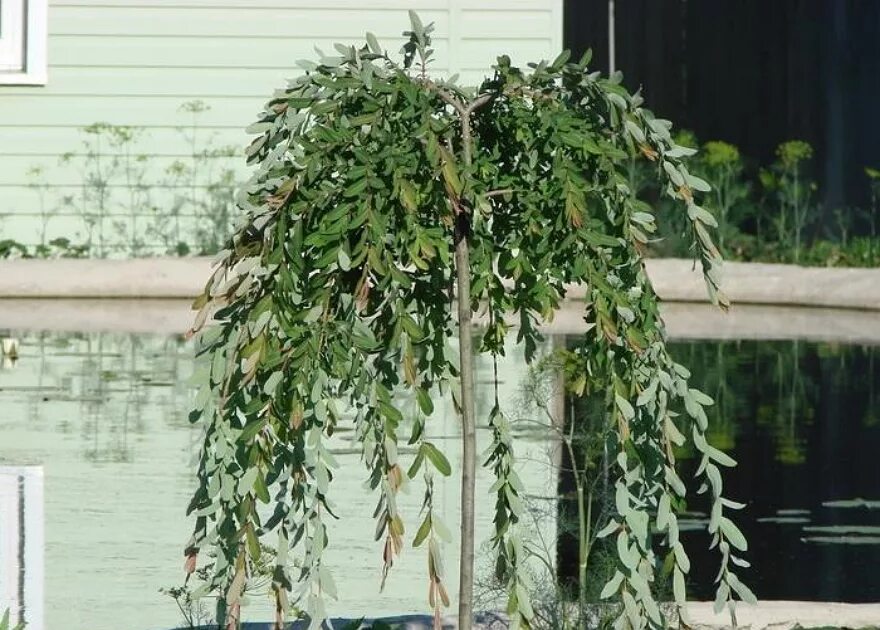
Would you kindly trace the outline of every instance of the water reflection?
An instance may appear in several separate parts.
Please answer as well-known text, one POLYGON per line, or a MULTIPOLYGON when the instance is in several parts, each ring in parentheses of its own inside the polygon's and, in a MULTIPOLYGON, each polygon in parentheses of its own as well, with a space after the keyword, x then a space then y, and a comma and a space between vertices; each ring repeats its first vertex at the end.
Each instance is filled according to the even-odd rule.
POLYGON ((42 466, 0 466, 0 617, 8 610, 12 627, 26 620, 29 630, 44 630, 44 595, 43 556, 44 552, 43 471, 42 466))
MULTIPOLYGON (((867 602, 880 600, 880 583, 875 576, 880 562, 880 446, 877 393, 879 388, 878 347, 798 342, 729 341, 681 343, 673 345, 674 356, 691 369, 695 385, 718 400, 709 415, 712 440, 738 460, 740 466, 727 472, 725 483, 728 495, 749 504, 739 520, 750 543, 753 569, 743 571, 759 598, 867 602)), ((690 532, 685 536, 693 549, 695 596, 709 597, 716 559, 707 549, 706 532, 690 532)), ((706 509, 698 497, 692 497, 693 510, 706 509)), ((693 459, 683 465, 694 467, 693 459)))
MULTIPOLYGON (((158 589, 180 583, 181 550, 191 527, 183 512, 193 485, 192 464, 200 433, 186 422, 192 361, 190 347, 176 336, 29 333, 17 337, 17 360, 0 371, 0 465, 42 465, 45 472, 45 627, 87 627, 91 630, 115 630, 123 609, 144 628, 173 627, 180 621, 172 602, 157 593, 158 589)), ((695 385, 719 401, 710 411, 711 439, 741 462, 725 479, 730 496, 750 503, 741 523, 751 542, 755 570, 747 577, 761 598, 868 601, 880 599, 880 584, 871 570, 880 564, 880 424, 877 406, 877 348, 800 342, 723 341, 673 344, 674 356, 693 370, 695 385)), ((364 471, 353 445, 342 440, 341 471, 333 486, 344 519, 335 524, 328 558, 338 569, 339 613, 397 614, 425 610, 424 557, 416 550, 407 550, 380 596, 376 587, 382 553, 363 532, 372 530, 373 497, 363 490, 364 471)), ((532 430, 519 451, 522 477, 548 517, 536 527, 551 545, 557 534, 556 485, 560 453, 532 430)), ((706 550, 705 508, 695 497, 681 528, 693 551, 695 596, 708 597, 716 559, 706 550)), ((500 367, 500 399, 513 408, 508 415, 519 420, 525 371, 520 353, 512 346, 500 367)), ((438 403, 432 438, 457 455, 458 426, 451 408, 438 403)), ((437 500, 447 524, 457 520, 458 488, 450 481, 439 490, 437 500)), ((422 498, 416 482, 400 504, 414 522, 422 498)), ((483 501, 478 510, 478 532, 491 532, 491 501, 483 501)), ((251 618, 269 618, 268 602, 256 601, 247 609, 251 618)), ((456 548, 446 548, 450 591, 454 591, 456 548)), ((485 357, 477 365, 479 383, 488 383, 494 367, 485 357)), ((483 474, 477 493, 487 493, 492 480, 483 474)), ((484 418, 492 402, 488 398, 478 405, 484 418)), ((0 575, 0 587, 11 583, 8 571, 0 575)), ((551 337, 543 351, 565 342, 551 337)), ((564 574, 566 553, 564 544, 559 566, 564 574)), ((7 519, 0 514, 0 540, 7 519)), ((684 466, 695 465, 683 452, 684 466)))
MULTIPOLYGON (((691 370, 694 386, 713 396, 717 402, 709 411, 710 439, 740 462, 725 475, 726 495, 749 504, 739 519, 750 544, 753 569, 743 571, 759 598, 864 602, 880 600, 880 580, 875 579, 880 560, 880 432, 877 395, 880 383, 878 347, 800 342, 725 341, 673 343, 672 354, 691 370)), ((693 552, 693 595, 709 598, 717 562, 715 554, 707 551, 708 537, 704 531, 691 531, 684 534, 693 552)), ((692 493, 690 508, 697 513, 704 512, 707 505, 692 493)), ((684 453, 684 466, 691 469, 697 464, 684 453)))
MULTIPOLYGON (((45 467, 45 594, 46 626, 114 630, 120 626, 120 610, 140 628, 175 628, 182 620, 172 600, 157 591, 182 582, 182 550, 192 524, 183 513, 194 485, 193 464, 200 442, 200 431, 185 420, 191 397, 187 382, 192 371, 191 348, 179 338, 147 335, 30 333, 19 336, 17 364, 0 372, 0 464, 39 464, 45 467)), ((425 557, 422 550, 407 549, 379 594, 382 548, 363 532, 373 532, 375 497, 363 488, 366 475, 352 432, 340 431, 336 453, 341 465, 333 483, 332 495, 342 519, 330 525, 331 546, 325 557, 334 570, 341 601, 333 609, 340 614, 399 614, 426 611, 425 557)), ((519 473, 536 496, 553 497, 553 478, 543 442, 523 444, 519 473)), ((437 401, 434 421, 428 424, 431 440, 444 447, 454 468, 459 467, 458 422, 449 401, 437 401)), ((499 366, 499 397, 515 405, 525 370, 521 352, 512 346, 499 366)), ((436 481, 435 508, 450 527, 458 520, 458 486, 453 479, 436 481)), ((411 532, 415 530, 422 500, 421 480, 414 480, 398 501, 411 532)), ((492 531, 492 501, 481 501, 477 511, 477 530, 485 540, 492 531)), ((254 598, 245 610, 246 619, 271 619, 270 600, 254 598)), ((455 592, 457 547, 451 543, 444 550, 450 592, 455 592)), ((493 372, 492 362, 481 358, 477 365, 477 381, 486 383, 493 372)), ((477 481, 478 496, 487 496, 493 480, 481 469, 477 481)), ((477 401, 484 418, 492 405, 490 388, 483 388, 486 399, 477 401)), ((488 432, 479 430, 480 449, 488 447, 488 432)), ((556 533, 551 521, 543 528, 552 541, 556 533)), ((491 565, 488 554, 480 554, 484 564, 491 565)))

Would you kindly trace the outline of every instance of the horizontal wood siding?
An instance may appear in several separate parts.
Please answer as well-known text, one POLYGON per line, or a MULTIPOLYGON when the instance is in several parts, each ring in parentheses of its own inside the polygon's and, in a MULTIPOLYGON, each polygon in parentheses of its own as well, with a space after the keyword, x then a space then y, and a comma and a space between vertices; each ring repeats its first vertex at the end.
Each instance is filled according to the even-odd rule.
POLYGON ((562 0, 487 0, 476 4, 460 0, 330 0, 326 2, 277 0, 49 0, 49 83, 42 87, 0 86, 0 240, 11 238, 33 245, 41 240, 45 222, 47 238, 66 235, 75 241, 84 237, 83 220, 70 200, 80 198, 88 172, 94 171, 94 155, 98 155, 108 175, 107 215, 129 215, 131 188, 121 164, 125 149, 85 133, 82 129, 96 122, 137 127, 137 140, 128 146, 129 160, 140 159, 138 177, 150 187, 151 201, 159 210, 174 203, 177 188, 207 188, 211 173, 233 168, 241 178, 247 174, 239 157, 217 157, 200 161, 198 176, 183 183, 174 181, 173 171, 181 163, 192 166, 193 149, 231 147, 238 153, 248 140, 243 131, 273 91, 298 74, 296 60, 315 57, 314 47, 330 52, 335 42, 361 42, 365 31, 372 31, 389 50, 398 51, 408 21, 406 9, 416 8, 424 22, 435 22, 436 74, 459 74, 463 83, 477 84, 488 72, 498 53, 508 53, 516 64, 555 56, 562 47, 562 0), (181 106, 194 101, 204 102, 209 108, 194 115, 181 106))

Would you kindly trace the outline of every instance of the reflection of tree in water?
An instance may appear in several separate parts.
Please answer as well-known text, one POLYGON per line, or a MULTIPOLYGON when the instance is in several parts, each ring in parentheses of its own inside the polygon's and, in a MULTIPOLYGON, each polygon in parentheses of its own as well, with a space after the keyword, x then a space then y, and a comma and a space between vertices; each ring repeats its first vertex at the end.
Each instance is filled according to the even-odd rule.
MULTIPOLYGON (((673 348, 675 358, 691 370, 694 387, 712 397, 714 405, 705 409, 709 422, 707 438, 712 445, 724 451, 731 451, 736 447, 737 428, 736 417, 743 411, 744 403, 738 392, 737 385, 729 376, 747 366, 747 362, 743 361, 742 341, 727 342, 675 344, 673 348)), ((692 450, 688 442, 686 447, 692 450)))
POLYGON ((23 357, 36 365, 36 387, 29 390, 28 415, 32 422, 59 420, 62 432, 77 431, 84 442, 84 459, 96 463, 132 461, 137 437, 148 431, 147 418, 156 412, 172 424, 184 423, 188 392, 186 381, 192 368, 191 356, 181 338, 131 334, 80 334, 34 333, 23 337, 23 346, 37 357, 23 357))
MULTIPOLYGON (((800 465, 806 462, 807 436, 819 413, 823 389, 841 393, 844 402, 865 401, 864 408, 859 402, 858 409, 862 412, 861 425, 867 428, 878 424, 876 362, 876 348, 850 345, 808 343, 796 341, 726 341, 673 343, 673 355, 691 370, 695 387, 715 398, 715 405, 707 410, 710 423, 709 437, 714 445, 726 451, 734 450, 743 423, 754 423, 774 438, 776 459, 785 465, 800 465)), ((682 458, 690 454, 682 452, 682 458)))
MULTIPOLYGON (((775 363, 766 382, 776 387, 776 400, 774 405, 772 398, 759 398, 768 401, 759 407, 757 419, 759 424, 769 424, 773 427, 776 439, 777 449, 776 457, 782 464, 799 465, 806 461, 805 450, 805 439, 799 432, 799 425, 811 425, 815 417, 816 393, 820 390, 810 378, 805 378, 805 373, 801 365, 801 344, 796 340, 775 353, 775 363)), ((759 379, 758 384, 762 383, 764 379, 759 379)))

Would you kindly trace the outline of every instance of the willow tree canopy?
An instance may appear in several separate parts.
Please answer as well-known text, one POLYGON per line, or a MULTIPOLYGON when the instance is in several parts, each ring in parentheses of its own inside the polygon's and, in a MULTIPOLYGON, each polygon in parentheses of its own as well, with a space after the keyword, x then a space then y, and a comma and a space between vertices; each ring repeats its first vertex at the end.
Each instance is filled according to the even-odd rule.
MULTIPOLYGON (((245 219, 218 259, 216 269, 197 303, 201 386, 191 418, 206 424, 196 492, 189 508, 197 523, 187 554, 191 569, 201 548, 212 548, 212 568, 203 590, 219 594, 219 617, 237 623, 242 594, 264 557, 263 541, 275 547, 272 583, 280 623, 292 600, 308 612, 316 628, 326 617, 325 599, 337 590, 323 552, 330 543, 325 522, 346 506, 334 506, 332 482, 337 465, 329 443, 337 426, 352 427, 361 446, 369 485, 376 491, 376 544, 387 575, 412 526, 414 545, 427 547, 430 603, 437 613, 447 600, 440 548, 446 530, 433 509, 435 477, 452 473, 448 459, 429 438, 435 399, 451 394, 459 406, 468 389, 458 356, 449 343, 457 337, 456 327, 474 311, 489 315, 474 351, 500 355, 512 320, 528 361, 536 356, 537 323, 551 319, 571 284, 585 285, 584 332, 569 364, 569 382, 576 393, 601 392, 607 401, 607 431, 615 437, 615 515, 601 533, 616 538, 618 569, 602 594, 622 601, 618 628, 660 628, 666 623, 651 588, 663 556, 672 575, 676 601, 683 606, 689 560, 680 542, 677 514, 686 490, 675 469, 674 447, 689 440, 703 456, 697 475, 713 499, 709 529, 721 555, 718 604, 732 603, 732 592, 751 598, 729 567, 747 541, 724 513, 739 506, 723 498, 720 468, 734 462, 705 441, 707 396, 687 386, 688 371, 669 357, 656 296, 644 269, 644 251, 655 229, 655 214, 629 188, 624 169, 631 158, 649 161, 655 178, 686 214, 712 300, 725 304, 718 290, 719 256, 707 230, 716 223, 697 200, 708 184, 690 174, 682 160, 694 151, 673 143, 669 122, 654 117, 619 81, 587 70, 589 55, 573 63, 567 53, 524 70, 499 56, 493 75, 472 92, 431 76, 430 28, 414 19, 399 63, 369 34, 366 46, 337 46, 338 55, 304 65, 306 72, 274 95, 250 131, 258 135, 246 151, 255 171, 239 198, 245 219), (396 496, 405 476, 424 478, 424 509, 420 515, 400 513, 396 496), (402 458, 397 448, 402 441, 417 449, 415 458, 402 458), (457 316, 453 298, 455 287, 465 298, 457 316)), ((518 531, 524 487, 514 471, 514 441, 497 399, 489 418, 493 443, 483 463, 494 473, 496 577, 508 586, 511 623, 526 628, 532 614, 518 531)), ((460 343, 470 342, 470 328, 464 327, 460 343)))

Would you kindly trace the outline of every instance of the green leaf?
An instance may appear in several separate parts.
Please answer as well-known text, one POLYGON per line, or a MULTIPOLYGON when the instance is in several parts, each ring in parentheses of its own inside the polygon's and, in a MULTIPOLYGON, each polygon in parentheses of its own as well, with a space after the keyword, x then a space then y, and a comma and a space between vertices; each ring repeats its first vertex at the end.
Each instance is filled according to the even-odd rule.
POLYGON ((420 469, 425 457, 425 453, 424 448, 420 448, 414 460, 407 473, 409 478, 414 478, 420 469))
POLYGON ((658 509, 656 519, 656 528, 661 531, 665 530, 668 524, 671 511, 670 496, 664 492, 661 496, 658 505, 658 509))
POLYGON ((432 444, 429 442, 424 442, 423 447, 426 456, 435 468, 444 476, 449 476, 452 470, 449 462, 445 455, 432 444))
POLYGON ((732 546, 742 551, 746 551, 748 547, 747 541, 742 533, 736 525, 726 517, 722 516, 720 520, 720 527, 722 532, 725 536, 732 546))
POLYGON ((690 204, 688 207, 688 215, 691 220, 698 221, 715 228, 719 227, 717 221, 713 215, 705 209, 694 204, 690 204))
POLYGON ((625 420, 630 421, 634 419, 635 415, 635 411, 630 402, 618 394, 615 394, 615 400, 618 408, 623 416, 625 420))
POLYGON ((382 49, 375 35, 370 32, 366 32, 366 40, 372 52, 376 54, 382 54, 382 49))
POLYGON ((428 514, 423 521, 417 532, 412 544, 413 544, 413 547, 419 547, 429 534, 431 530, 431 516, 432 515, 428 514))
POLYGON ((439 150, 442 160, 441 172, 446 183, 456 196, 460 195, 463 187, 454 158, 444 147, 440 146, 439 150))
POLYGON ((561 69, 570 58, 571 56, 571 51, 565 48, 554 60, 550 66, 553 69, 561 69))
POLYGON ((604 586, 600 594, 600 599, 607 599, 616 594, 623 580, 624 576, 620 571, 616 571, 612 577, 604 586))
POLYGON ((246 444, 251 442, 256 435, 268 422, 268 418, 265 417, 249 422, 245 427, 239 436, 238 441, 246 444))
POLYGON ((684 575, 677 565, 673 571, 673 587, 674 599, 679 606, 684 606, 686 603, 686 593, 684 575))
POLYGON ((732 573, 727 573, 727 579, 733 589, 740 597, 745 602, 751 604, 757 604, 757 599, 754 593, 744 584, 740 581, 736 575, 732 573))
POLYGON ((434 407, 433 402, 428 391, 419 386, 415 391, 417 400, 419 407, 423 414, 430 415, 433 413, 434 407))

